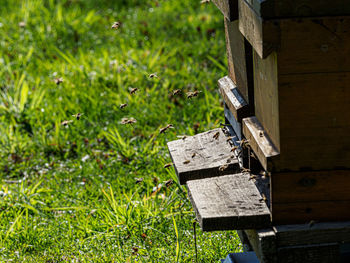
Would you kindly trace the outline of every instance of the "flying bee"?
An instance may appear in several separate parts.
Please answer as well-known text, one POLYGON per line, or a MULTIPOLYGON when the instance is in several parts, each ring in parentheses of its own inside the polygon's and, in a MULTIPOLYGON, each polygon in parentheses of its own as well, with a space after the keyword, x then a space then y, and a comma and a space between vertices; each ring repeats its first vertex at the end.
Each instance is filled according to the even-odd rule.
POLYGON ((192 158, 194 158, 196 155, 196 153, 194 152, 191 157, 192 158))
POLYGON ((61 77, 57 77, 59 78, 55 78, 54 81, 56 85, 58 85, 62 83, 63 82, 63 78, 61 77))
POLYGON ((249 147, 249 141, 245 139, 240 140, 242 141, 237 141, 240 143, 240 147, 242 148, 246 148, 249 147))
POLYGON ((182 163, 185 164, 189 164, 191 162, 188 160, 186 160, 182 163))
POLYGON ((173 91, 173 96, 181 94, 182 90, 181 89, 177 89, 173 91))
POLYGON ((267 200, 267 199, 264 193, 261 194, 262 198, 258 200, 261 202, 263 201, 266 202, 267 200))
POLYGON ((19 27, 23 28, 27 25, 26 24, 24 21, 20 21, 22 22, 19 22, 18 26, 19 24, 19 27))
POLYGON ((131 89, 130 90, 130 94, 133 94, 137 92, 138 90, 138 88, 133 88, 131 89))
POLYGON ((80 120, 82 114, 83 116, 83 113, 82 113, 78 113, 71 116, 75 117, 77 120, 80 120))
POLYGON ((138 184, 142 182, 143 182, 144 178, 135 178, 135 183, 138 184))
POLYGON ((149 75, 149 78, 152 78, 150 79, 154 78, 158 78, 158 76, 154 73, 153 73, 149 75))
POLYGON ((65 126, 69 126, 67 125, 73 122, 73 120, 66 120, 62 122, 61 121, 61 125, 67 127, 65 126))
POLYGON ((163 166, 165 169, 170 167, 174 164, 172 163, 168 163, 163 166))
POLYGON ((113 29, 118 29, 120 26, 120 22, 114 22, 111 27, 113 29))
POLYGON ((136 123, 136 119, 132 118, 128 119, 130 118, 124 118, 121 120, 121 124, 132 124, 136 123))
POLYGON ((182 139, 183 140, 184 140, 188 137, 185 135, 181 136, 177 136, 177 137, 182 139))
POLYGON ((219 166, 219 171, 221 171, 221 172, 227 169, 229 166, 228 164, 224 164, 224 165, 219 166))
POLYGON ((230 137, 227 137, 226 141, 229 142, 235 137, 232 136, 228 136, 230 137))
POLYGON ((249 177, 249 181, 254 179, 255 181, 257 178, 257 176, 256 175, 252 175, 249 177))
POLYGON ((216 132, 213 136, 214 139, 218 139, 220 134, 219 130, 218 132, 216 132))
POLYGON ((173 179, 169 179, 171 180, 167 180, 165 183, 165 186, 168 187, 169 187, 174 183, 173 179))
POLYGON ((198 90, 191 92, 187 92, 186 95, 187 93, 187 97, 188 99, 198 96, 198 94, 202 91, 196 91, 198 90))
POLYGON ((233 152, 239 148, 236 146, 234 146, 231 150, 231 152, 233 152))
POLYGON ((160 134, 165 132, 166 131, 170 128, 174 128, 175 127, 171 124, 168 124, 167 126, 160 129, 159 132, 160 134))
POLYGON ((201 4, 205 4, 210 3, 210 0, 201 0, 200 3, 201 4))
POLYGON ((122 104, 118 107, 121 109, 123 109, 129 105, 126 103, 122 104))
POLYGON ((243 167, 241 171, 243 173, 250 173, 251 172, 250 169, 246 168, 243 167))

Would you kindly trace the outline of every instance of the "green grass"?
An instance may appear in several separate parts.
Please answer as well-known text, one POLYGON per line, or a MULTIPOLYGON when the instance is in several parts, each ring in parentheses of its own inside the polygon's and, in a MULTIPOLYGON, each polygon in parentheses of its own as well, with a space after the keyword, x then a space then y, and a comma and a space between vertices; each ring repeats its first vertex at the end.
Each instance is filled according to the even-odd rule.
MULTIPOLYGON (((0 16, 0 261, 24 262, 195 262, 195 252, 192 223, 195 218, 185 188, 177 184, 173 168, 166 170, 163 165, 171 161, 165 144, 183 134, 191 135, 216 127, 223 118, 223 111, 215 81, 226 74, 225 48, 222 17, 213 5, 200 5, 199 1, 177 0, 150 1, 142 0, 95 0, 26 0, 21 1, 1 0, 0 16), (170 94, 176 89, 186 91, 201 90, 199 97, 189 100, 184 95, 175 97, 170 94), (62 121, 72 119, 77 111, 85 114, 66 127, 61 125, 62 121), (122 117, 133 117, 138 121, 133 125, 121 125, 122 117), (170 123, 176 128, 159 135, 159 129, 170 123), (120 21, 123 25, 117 30, 111 30, 113 21, 120 21), (61 76, 65 81, 58 86, 52 80, 61 76), (140 88, 136 95, 130 95, 129 88, 140 88), (163 182, 172 179, 176 182, 167 188, 163 182), (160 78, 149 79, 148 75, 155 72, 160 78), (125 109, 118 108, 121 103, 129 103, 125 109), (143 178, 143 182, 137 184, 135 178, 143 178)), ((235 232, 204 233, 197 229, 198 262, 217 262, 229 252, 239 251, 240 245, 235 232)))

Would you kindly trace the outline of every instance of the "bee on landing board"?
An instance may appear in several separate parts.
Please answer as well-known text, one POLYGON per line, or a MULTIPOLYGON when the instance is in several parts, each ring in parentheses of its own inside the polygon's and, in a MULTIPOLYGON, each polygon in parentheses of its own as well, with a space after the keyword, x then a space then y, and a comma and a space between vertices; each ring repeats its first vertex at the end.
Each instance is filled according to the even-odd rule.
POLYGON ((218 139, 220 134, 219 130, 218 132, 216 132, 213 136, 214 139, 218 139))
POLYGON ((229 167, 229 164, 226 164, 219 166, 219 171, 221 171, 221 172, 225 170, 229 167))

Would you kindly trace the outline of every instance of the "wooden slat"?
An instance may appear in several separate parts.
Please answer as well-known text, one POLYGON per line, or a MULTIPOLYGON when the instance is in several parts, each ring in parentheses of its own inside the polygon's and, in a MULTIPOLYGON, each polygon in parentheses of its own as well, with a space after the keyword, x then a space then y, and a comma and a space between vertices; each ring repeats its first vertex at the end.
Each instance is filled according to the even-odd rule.
POLYGON ((279 153, 277 149, 274 145, 269 137, 255 116, 243 119, 243 133, 248 141, 251 148, 259 160, 262 166, 265 170, 269 171, 273 170, 275 160, 279 157, 279 153))
POLYGON ((224 107, 224 111, 225 119, 228 121, 240 141, 242 138, 242 127, 241 123, 237 121, 231 111, 225 103, 224 107))
POLYGON ((225 104, 226 104, 237 121, 241 123, 243 118, 248 117, 249 115, 249 109, 248 105, 244 99, 241 95, 237 87, 233 82, 233 81, 227 76, 218 80, 218 82, 219 90, 224 100, 225 104))
POLYGON ((198 179, 228 174, 238 172, 240 171, 238 160, 234 157, 231 151, 232 148, 227 140, 227 138, 221 129, 216 129, 175 141, 172 141, 167 144, 180 184, 184 184, 189 180, 198 179), (218 168, 223 165, 228 165, 227 169, 220 171, 218 168), (213 138, 216 133, 220 134, 217 139, 213 138))
POLYGON ((230 22, 225 18, 225 26, 226 48, 227 52, 228 66, 229 76, 237 86, 238 89, 245 100, 249 105, 252 115, 254 111, 254 98, 253 75, 253 65, 252 48, 248 41, 243 37, 238 28, 238 21, 230 22))
POLYGON ((256 14, 254 10, 243 0, 238 0, 239 12, 239 29, 240 31, 253 47, 254 49, 261 58, 266 58, 272 51, 277 50, 280 45, 280 32, 278 22, 277 24, 273 21, 268 20, 264 20, 256 14))
POLYGON ((306 245, 323 243, 344 242, 350 242, 350 221, 340 222, 315 223, 311 225, 309 224, 280 225, 273 227, 276 234, 276 238, 277 246, 281 247, 285 246, 306 245))
POLYGON ((348 0, 335 0, 331 1, 325 0, 307 0, 309 1, 301 0, 245 0, 254 10, 258 15, 264 18, 275 18, 298 17, 325 16, 329 16, 350 15, 350 6, 348 0))
POLYGON ((196 212, 197 219, 203 231, 225 230, 259 228, 264 228, 270 226, 270 212, 260 195, 253 182, 249 181, 249 174, 232 174, 223 176, 198 180, 192 180, 187 182, 188 193, 193 207, 196 212))
POLYGON ((303 262, 312 263, 328 263, 339 262, 339 243, 328 243, 330 244, 325 244, 305 246, 284 247, 278 249, 277 256, 280 261, 278 262, 289 263, 303 262))
POLYGON ((257 256, 262 263, 277 263, 277 253, 276 238, 275 233, 272 228, 269 228, 265 229, 260 229, 258 230, 254 229, 246 230, 244 231, 248 237, 249 241, 253 248, 257 256))
POLYGON ((225 17, 227 19, 230 21, 233 21, 238 19, 238 4, 237 0, 212 0, 214 4, 215 4, 225 17))

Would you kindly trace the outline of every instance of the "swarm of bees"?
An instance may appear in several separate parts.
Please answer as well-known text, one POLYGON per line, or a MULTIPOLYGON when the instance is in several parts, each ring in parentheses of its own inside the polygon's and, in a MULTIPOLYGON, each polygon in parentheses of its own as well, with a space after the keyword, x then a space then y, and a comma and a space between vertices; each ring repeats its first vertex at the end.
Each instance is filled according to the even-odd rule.
POLYGON ((160 129, 159 132, 160 134, 166 132, 169 128, 173 128, 175 127, 171 124, 168 124, 167 126, 160 129))
POLYGON ((120 22, 114 22, 111 27, 113 29, 118 29, 120 26, 120 22))
POLYGON ((130 118, 124 118, 121 120, 121 124, 133 124, 137 122, 136 119, 132 118, 128 119, 130 118))

